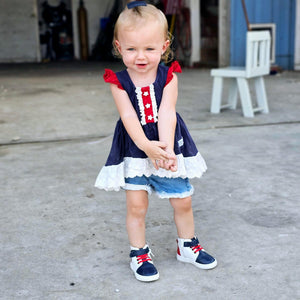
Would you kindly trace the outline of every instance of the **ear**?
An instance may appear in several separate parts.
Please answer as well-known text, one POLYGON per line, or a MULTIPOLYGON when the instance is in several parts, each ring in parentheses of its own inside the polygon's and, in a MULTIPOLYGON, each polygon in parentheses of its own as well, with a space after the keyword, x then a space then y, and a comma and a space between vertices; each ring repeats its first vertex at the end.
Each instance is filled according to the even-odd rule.
POLYGON ((162 51, 162 55, 163 55, 165 51, 166 51, 170 44, 170 41, 168 40, 166 40, 163 45, 162 51))
POLYGON ((117 40, 115 40, 115 45, 119 53, 121 54, 121 46, 119 41, 117 40))

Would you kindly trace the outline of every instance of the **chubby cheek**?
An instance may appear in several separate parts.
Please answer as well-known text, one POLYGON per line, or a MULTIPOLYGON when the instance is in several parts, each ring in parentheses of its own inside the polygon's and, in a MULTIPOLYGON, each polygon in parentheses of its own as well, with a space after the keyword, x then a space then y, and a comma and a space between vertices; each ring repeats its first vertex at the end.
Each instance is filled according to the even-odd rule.
POLYGON ((158 53, 153 53, 148 57, 149 59, 149 61, 153 62, 151 63, 156 63, 158 64, 160 62, 161 58, 161 52, 156 52, 158 53))
POLYGON ((124 54, 122 57, 122 59, 125 65, 127 66, 129 64, 133 63, 134 59, 132 55, 124 54))

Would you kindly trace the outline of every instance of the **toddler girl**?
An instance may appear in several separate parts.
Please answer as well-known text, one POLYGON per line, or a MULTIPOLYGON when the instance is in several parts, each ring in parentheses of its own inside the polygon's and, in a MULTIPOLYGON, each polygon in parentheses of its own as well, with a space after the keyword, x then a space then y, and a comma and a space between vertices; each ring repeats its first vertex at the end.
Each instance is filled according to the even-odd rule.
POLYGON ((178 84, 175 72, 182 72, 179 63, 173 62, 169 68, 160 64, 161 60, 167 61, 170 56, 170 42, 167 21, 163 13, 155 7, 143 1, 135 1, 129 3, 116 22, 113 43, 116 51, 122 58, 127 69, 116 73, 110 70, 105 69, 104 80, 109 83, 113 97, 120 115, 120 119, 117 123, 110 152, 106 163, 98 175, 95 186, 102 189, 119 191, 120 188, 126 190, 127 212, 126 224, 131 250, 130 254, 131 260, 130 266, 137 279, 143 281, 153 281, 159 279, 159 273, 155 267, 150 256, 151 251, 146 243, 145 234, 145 219, 148 206, 148 194, 154 191, 160 198, 168 198, 174 210, 174 218, 178 233, 177 246, 177 257, 179 261, 191 263, 202 269, 213 269, 218 262, 201 247, 194 231, 194 223, 191 198, 194 189, 189 182, 189 178, 200 177, 206 170, 206 164, 196 147, 182 119, 175 111, 178 91, 178 84))

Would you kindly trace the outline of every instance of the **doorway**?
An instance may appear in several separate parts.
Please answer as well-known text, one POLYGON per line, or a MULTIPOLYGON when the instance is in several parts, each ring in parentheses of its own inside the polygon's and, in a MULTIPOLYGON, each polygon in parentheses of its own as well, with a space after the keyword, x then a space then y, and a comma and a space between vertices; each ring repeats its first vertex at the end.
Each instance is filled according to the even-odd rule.
POLYGON ((218 66, 218 31, 219 9, 219 0, 201 0, 200 3, 200 9, 201 31, 201 66, 208 67, 214 67, 218 66))
POLYGON ((38 12, 38 19, 40 43, 41 60, 42 62, 55 61, 62 61, 73 60, 74 56, 73 36, 72 17, 72 13, 71 0, 37 0, 38 12))

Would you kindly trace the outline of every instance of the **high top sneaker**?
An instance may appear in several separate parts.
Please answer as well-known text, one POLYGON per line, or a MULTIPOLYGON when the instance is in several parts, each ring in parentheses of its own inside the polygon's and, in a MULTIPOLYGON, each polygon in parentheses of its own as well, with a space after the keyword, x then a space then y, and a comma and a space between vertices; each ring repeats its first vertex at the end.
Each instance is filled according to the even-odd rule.
POLYGON ((149 245, 145 245, 144 247, 139 249, 137 248, 131 248, 130 256, 132 260, 130 264, 130 266, 135 275, 136 279, 146 282, 154 281, 158 279, 159 279, 159 273, 153 264, 151 257, 150 258, 151 251, 148 246, 149 245))
POLYGON ((190 263, 202 269, 211 269, 217 266, 217 260, 207 253, 205 251, 201 246, 197 237, 192 238, 194 239, 182 239, 178 238, 177 241, 177 260, 184 262, 190 263))

